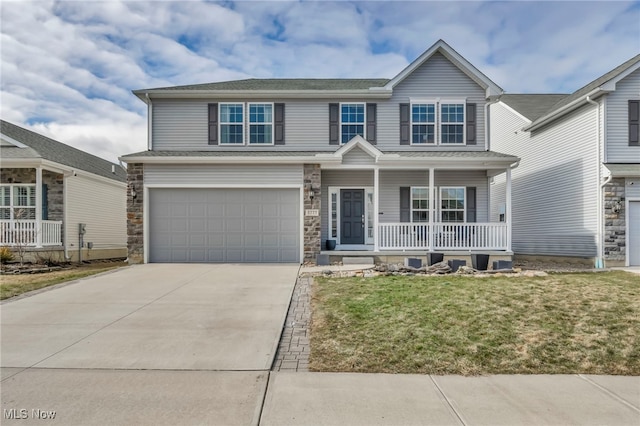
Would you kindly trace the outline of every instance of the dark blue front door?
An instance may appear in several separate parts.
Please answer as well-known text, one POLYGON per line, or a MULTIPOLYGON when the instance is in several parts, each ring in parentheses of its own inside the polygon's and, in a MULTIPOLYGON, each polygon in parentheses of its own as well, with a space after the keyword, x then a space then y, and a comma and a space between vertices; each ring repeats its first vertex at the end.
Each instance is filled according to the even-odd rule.
POLYGON ((364 244, 364 216, 365 212, 364 207, 365 198, 363 189, 342 189, 340 193, 341 205, 341 215, 340 219, 341 227, 341 244, 364 244))

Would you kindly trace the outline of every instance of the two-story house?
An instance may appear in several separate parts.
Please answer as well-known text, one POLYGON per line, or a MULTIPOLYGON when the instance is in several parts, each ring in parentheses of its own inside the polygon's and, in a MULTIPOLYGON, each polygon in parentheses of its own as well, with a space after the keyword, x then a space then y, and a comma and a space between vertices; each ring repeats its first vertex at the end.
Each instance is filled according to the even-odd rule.
MULTIPOLYGON (((434 251, 457 256, 478 252, 510 257, 510 213, 504 222, 490 222, 489 188, 492 177, 504 175, 507 184, 519 158, 489 150, 488 112, 490 99, 501 94, 503 90, 444 42, 440 40, 392 79, 255 79, 134 91, 148 106, 148 150, 122 157, 128 164, 129 259, 133 262, 293 262, 314 261, 320 252, 380 256, 424 255, 434 251)), ((511 207, 507 196, 505 207, 507 212, 511 207)))
MULTIPOLYGON (((596 267, 640 265, 640 143, 639 139, 640 101, 640 54, 569 95, 502 95, 498 102, 491 105, 491 148, 521 157, 520 167, 514 170, 512 192, 513 207, 512 216, 513 250, 516 254, 565 256, 592 259, 596 267)), ((503 218, 507 183, 503 177, 496 176, 491 186, 492 204, 492 219, 503 218)))

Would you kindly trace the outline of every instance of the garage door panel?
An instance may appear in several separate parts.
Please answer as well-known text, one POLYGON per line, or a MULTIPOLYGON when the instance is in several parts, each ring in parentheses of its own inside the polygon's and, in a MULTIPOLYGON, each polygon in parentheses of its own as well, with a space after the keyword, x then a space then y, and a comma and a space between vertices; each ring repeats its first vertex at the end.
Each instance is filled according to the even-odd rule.
POLYGON ((155 262, 298 262, 300 255, 300 210, 299 189, 165 189, 151 188, 150 193, 150 261, 155 262))

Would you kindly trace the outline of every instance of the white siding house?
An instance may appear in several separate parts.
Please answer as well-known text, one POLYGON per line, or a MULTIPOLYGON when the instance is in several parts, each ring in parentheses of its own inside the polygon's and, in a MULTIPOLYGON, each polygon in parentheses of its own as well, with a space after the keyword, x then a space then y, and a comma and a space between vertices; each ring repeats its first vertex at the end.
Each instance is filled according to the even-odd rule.
MULTIPOLYGON (((520 164, 513 174, 512 196, 513 206, 513 249, 516 254, 568 256, 593 259, 595 266, 640 265, 640 239, 634 219, 639 209, 635 186, 640 176, 640 144, 638 140, 638 106, 640 102, 640 54, 570 95, 503 95, 491 108, 491 148, 520 157, 520 164)), ((504 201, 504 179, 498 175, 491 184, 492 219, 500 218, 504 201)))
POLYGON ((5 121, 1 121, 0 142, 0 153, 2 160, 0 183, 0 244, 11 247, 22 246, 36 254, 61 260, 90 260, 126 257, 127 226, 126 209, 126 173, 120 166, 5 121), (80 224, 84 224, 84 234, 80 237, 80 224))

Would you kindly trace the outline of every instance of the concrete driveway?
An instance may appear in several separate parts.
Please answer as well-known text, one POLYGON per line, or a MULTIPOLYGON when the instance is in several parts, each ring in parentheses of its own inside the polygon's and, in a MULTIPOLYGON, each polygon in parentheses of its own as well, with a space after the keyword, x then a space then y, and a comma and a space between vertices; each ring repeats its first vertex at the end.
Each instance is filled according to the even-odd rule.
POLYGON ((256 424, 268 377, 299 266, 295 265, 199 265, 154 264, 130 267, 26 298, 3 304, 1 308, 1 348, 3 425, 12 416, 23 424, 38 421, 39 410, 56 412, 54 422, 62 424, 198 424, 256 424))

